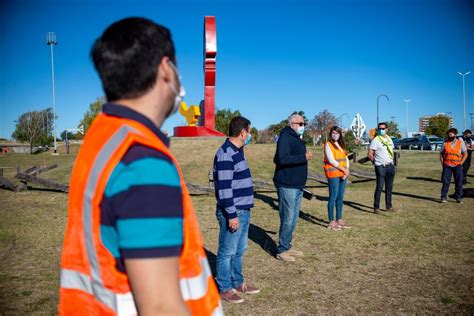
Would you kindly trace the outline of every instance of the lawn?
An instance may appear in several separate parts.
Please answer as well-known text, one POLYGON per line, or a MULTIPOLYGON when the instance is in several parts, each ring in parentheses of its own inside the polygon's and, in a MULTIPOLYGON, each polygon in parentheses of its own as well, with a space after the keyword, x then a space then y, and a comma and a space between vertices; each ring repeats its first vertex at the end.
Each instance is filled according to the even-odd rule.
MULTIPOLYGON (((232 315, 359 314, 474 314, 474 229, 472 224, 474 200, 466 197, 463 204, 454 203, 440 204, 440 165, 436 152, 402 151, 394 187, 394 204, 399 212, 372 214, 374 181, 351 177, 352 183, 346 190, 344 217, 352 226, 351 230, 331 231, 326 228, 327 220, 326 206, 328 193, 325 185, 312 181, 307 182, 315 196, 313 200, 304 200, 294 239, 294 247, 305 252, 305 257, 294 263, 287 263, 276 260, 272 255, 278 241, 279 219, 275 192, 259 192, 255 194, 255 207, 252 212, 248 251, 244 259, 244 272, 249 282, 263 289, 259 295, 246 297, 245 303, 238 305, 224 304, 225 313, 232 315)), ((0 315, 54 314, 58 303, 59 260, 67 214, 67 194, 48 191, 34 185, 29 191, 16 193, 0 189, 0 315)), ((172 139, 172 150, 180 163, 187 181, 206 185, 213 156, 223 139, 192 140, 188 139, 172 139)), ((19 165, 23 170, 34 165, 60 164, 58 168, 43 175, 48 178, 67 184, 75 157, 74 152, 68 156, 12 154, 0 157, 0 167, 15 167, 19 165)), ((218 225, 214 213, 214 196, 192 197, 212 266, 217 250, 218 225)), ((271 181, 274 166, 272 161, 275 145, 251 145, 245 148, 253 178, 271 181)), ((313 148, 314 159, 310 163, 310 172, 322 173, 322 157, 320 148, 313 148)), ((359 170, 372 171, 372 165, 354 165, 359 170)), ((12 180, 15 169, 6 169, 5 175, 12 180)))

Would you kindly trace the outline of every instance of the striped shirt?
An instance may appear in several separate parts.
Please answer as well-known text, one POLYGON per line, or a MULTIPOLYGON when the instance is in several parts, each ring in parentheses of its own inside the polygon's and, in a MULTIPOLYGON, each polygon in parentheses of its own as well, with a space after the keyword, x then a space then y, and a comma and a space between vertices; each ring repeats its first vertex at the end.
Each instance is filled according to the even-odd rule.
MULTIPOLYGON (((148 258, 180 256, 183 242, 183 211, 182 194, 179 175, 176 166, 165 154, 139 143, 130 147, 119 163, 114 169, 108 180, 100 206, 101 210, 100 228, 102 242, 116 259, 116 268, 120 271, 125 272, 123 258, 148 258)), ((128 108, 108 103, 104 105, 103 110, 105 114, 136 120, 149 128, 169 147, 169 140, 148 118, 128 108)))
POLYGON ((244 156, 243 148, 238 148, 227 139, 224 144, 220 147, 215 156, 213 166, 213 174, 217 207, 224 209, 230 219, 237 217, 237 209, 249 209, 253 207, 254 202, 253 183, 250 171, 246 160, 244 156))

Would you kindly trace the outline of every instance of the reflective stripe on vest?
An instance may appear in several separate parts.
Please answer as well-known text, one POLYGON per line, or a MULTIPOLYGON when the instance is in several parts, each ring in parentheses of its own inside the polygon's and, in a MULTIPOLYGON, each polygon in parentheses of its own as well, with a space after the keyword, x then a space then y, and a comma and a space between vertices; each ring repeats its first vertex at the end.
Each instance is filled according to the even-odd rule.
MULTIPOLYGON (((99 286, 92 281, 89 276, 80 272, 68 269, 61 269, 61 288, 66 289, 71 289, 80 290, 92 295, 114 311, 119 315, 136 315, 137 312, 132 293, 114 293, 104 288, 99 286)), ((193 277, 180 279, 180 285, 182 296, 184 300, 195 300, 201 298, 207 293, 207 286, 209 277, 212 277, 212 273, 206 257, 201 257, 200 260, 202 271, 200 275, 193 277)), ((214 310, 213 315, 224 315, 221 304, 214 310)))

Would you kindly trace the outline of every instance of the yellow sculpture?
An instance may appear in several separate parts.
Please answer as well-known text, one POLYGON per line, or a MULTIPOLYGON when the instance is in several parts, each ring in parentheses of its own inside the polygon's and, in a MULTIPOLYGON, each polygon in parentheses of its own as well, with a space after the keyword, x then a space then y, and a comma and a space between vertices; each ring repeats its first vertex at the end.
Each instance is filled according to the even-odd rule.
POLYGON ((187 104, 183 101, 182 101, 179 109, 179 113, 183 116, 184 116, 187 122, 188 126, 196 126, 196 124, 201 114, 200 111, 199 106, 195 105, 192 105, 188 108, 187 104))

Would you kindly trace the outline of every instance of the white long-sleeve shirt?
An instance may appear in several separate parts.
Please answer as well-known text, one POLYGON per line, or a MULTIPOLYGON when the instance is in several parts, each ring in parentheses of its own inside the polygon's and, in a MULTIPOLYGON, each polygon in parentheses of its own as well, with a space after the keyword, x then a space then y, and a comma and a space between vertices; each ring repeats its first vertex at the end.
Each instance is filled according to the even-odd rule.
MULTIPOLYGON (((330 147, 329 142, 325 144, 325 153, 326 157, 330 164, 337 168, 338 166, 339 168, 339 163, 334 157, 330 147)), ((340 150, 342 151, 342 149, 338 143, 339 142, 335 142, 336 147, 340 150)), ((349 169, 349 160, 346 156, 347 169, 349 169)))

